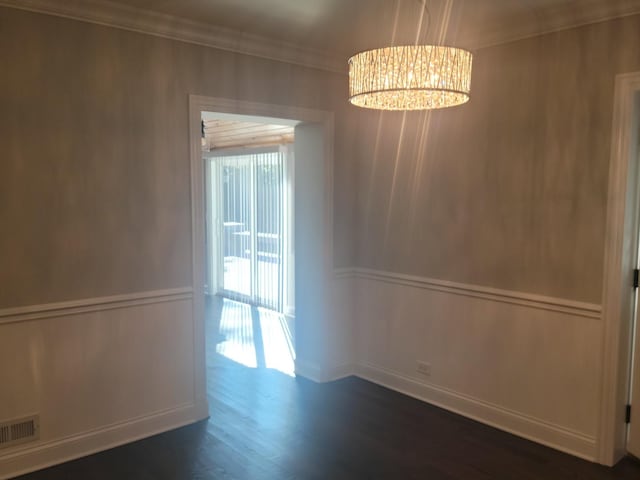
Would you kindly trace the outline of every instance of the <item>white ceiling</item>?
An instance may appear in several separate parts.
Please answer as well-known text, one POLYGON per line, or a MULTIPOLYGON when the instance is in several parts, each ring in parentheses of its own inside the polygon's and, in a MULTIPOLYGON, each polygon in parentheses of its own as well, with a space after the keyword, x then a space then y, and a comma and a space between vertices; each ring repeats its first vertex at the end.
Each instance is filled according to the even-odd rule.
MULTIPOLYGON (((309 48, 327 50, 345 55, 389 43, 393 37, 396 43, 411 42, 416 36, 422 11, 421 0, 115 0, 123 4, 217 26, 221 26, 309 48)), ((614 17, 640 12, 640 0, 454 0, 446 39, 471 49, 485 45, 614 17)), ((436 39, 443 20, 445 0, 427 0, 431 17, 429 32, 422 37, 432 41, 436 39)))

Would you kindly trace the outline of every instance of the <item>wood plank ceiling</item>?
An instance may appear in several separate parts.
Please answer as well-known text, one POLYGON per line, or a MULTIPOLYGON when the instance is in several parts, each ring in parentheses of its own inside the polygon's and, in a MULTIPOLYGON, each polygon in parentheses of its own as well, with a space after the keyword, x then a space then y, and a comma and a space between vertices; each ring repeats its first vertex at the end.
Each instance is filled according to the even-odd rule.
POLYGON ((294 126, 289 126, 216 119, 211 120, 204 120, 204 137, 203 148, 209 151, 219 149, 270 146, 294 143, 294 126))

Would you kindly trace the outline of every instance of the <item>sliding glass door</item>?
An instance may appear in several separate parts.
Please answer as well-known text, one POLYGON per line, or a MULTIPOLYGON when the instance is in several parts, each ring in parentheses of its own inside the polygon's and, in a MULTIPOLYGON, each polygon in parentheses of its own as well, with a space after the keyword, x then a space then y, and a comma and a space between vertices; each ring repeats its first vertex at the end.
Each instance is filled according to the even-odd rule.
POLYGON ((292 189, 288 165, 289 149, 285 147, 280 148, 243 150, 230 153, 220 153, 211 158, 208 190, 212 193, 212 208, 218 210, 212 217, 211 228, 217 232, 217 251, 218 261, 216 262, 218 293, 230 298, 265 307, 282 312, 287 304, 291 281, 289 277, 288 253, 292 250, 291 239, 292 226, 291 201, 292 189))

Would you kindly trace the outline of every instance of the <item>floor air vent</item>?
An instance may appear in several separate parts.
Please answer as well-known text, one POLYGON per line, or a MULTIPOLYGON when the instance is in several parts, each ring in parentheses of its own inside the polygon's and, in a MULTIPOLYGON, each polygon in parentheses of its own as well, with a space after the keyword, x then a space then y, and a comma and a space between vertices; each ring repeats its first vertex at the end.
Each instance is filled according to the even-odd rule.
POLYGON ((32 441, 37 440, 39 436, 39 420, 38 416, 32 416, 7 422, 0 423, 0 449, 5 448, 32 441))

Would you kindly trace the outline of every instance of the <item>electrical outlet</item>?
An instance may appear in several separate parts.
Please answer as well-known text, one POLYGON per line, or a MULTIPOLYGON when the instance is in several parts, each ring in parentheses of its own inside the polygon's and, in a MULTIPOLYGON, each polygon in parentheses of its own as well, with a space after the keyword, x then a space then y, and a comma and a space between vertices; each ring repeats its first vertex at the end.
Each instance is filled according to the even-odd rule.
POLYGON ((431 376, 431 364, 430 364, 426 362, 419 361, 417 364, 417 372, 425 376, 431 376))

